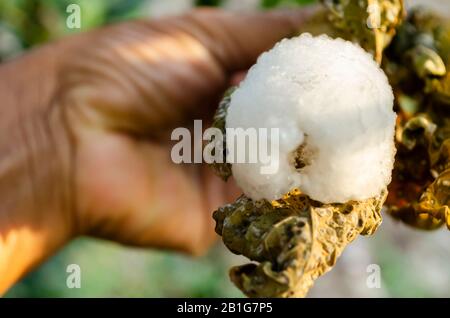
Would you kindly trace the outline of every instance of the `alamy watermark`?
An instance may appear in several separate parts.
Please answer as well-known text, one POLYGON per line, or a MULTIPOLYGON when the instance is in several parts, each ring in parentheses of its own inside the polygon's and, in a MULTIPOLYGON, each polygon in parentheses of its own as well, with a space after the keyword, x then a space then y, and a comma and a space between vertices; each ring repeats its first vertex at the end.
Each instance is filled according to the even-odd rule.
POLYGON ((66 284, 67 288, 72 289, 77 289, 81 288, 81 267, 77 264, 69 264, 66 269, 66 273, 70 274, 66 277, 66 284))
POLYGON ((173 162, 178 164, 183 163, 241 163, 260 164, 260 174, 274 174, 278 171, 279 165, 279 151, 280 135, 279 128, 226 128, 225 137, 220 129, 212 127, 207 129, 203 132, 201 120, 194 120, 193 137, 189 129, 182 127, 177 128, 172 131, 171 140, 179 142, 172 147, 171 156, 173 162), (209 142, 203 148, 203 140, 209 142), (225 139, 227 148, 223 148, 225 139))
POLYGON ((66 19, 66 24, 67 28, 72 29, 80 29, 81 27, 81 7, 77 4, 69 4, 66 9, 66 13, 68 13, 68 15, 66 19))
POLYGON ((366 282, 366 286, 371 289, 376 288, 378 289, 381 288, 381 269, 379 265, 377 264, 371 264, 367 266, 366 271, 369 275, 367 277, 366 282))

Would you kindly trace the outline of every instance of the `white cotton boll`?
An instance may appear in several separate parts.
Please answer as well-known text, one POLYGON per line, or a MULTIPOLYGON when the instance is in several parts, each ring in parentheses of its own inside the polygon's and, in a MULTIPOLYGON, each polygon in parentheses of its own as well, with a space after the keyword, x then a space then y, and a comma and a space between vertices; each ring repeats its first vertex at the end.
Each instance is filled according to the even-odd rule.
POLYGON ((260 169, 265 163, 232 163, 233 176, 246 195, 255 200, 262 199, 275 200, 292 189, 298 188, 313 199, 324 203, 343 202, 366 199, 377 195, 390 183, 395 151, 394 132, 396 115, 393 111, 393 93, 386 76, 370 55, 358 46, 341 39, 332 39, 326 36, 313 37, 309 34, 281 41, 271 50, 261 55, 256 64, 250 69, 246 78, 232 95, 226 122, 226 128, 279 128, 279 168, 275 174, 262 174, 260 169), (302 161, 306 164, 303 168, 296 168, 292 158, 300 145, 304 148, 302 161))

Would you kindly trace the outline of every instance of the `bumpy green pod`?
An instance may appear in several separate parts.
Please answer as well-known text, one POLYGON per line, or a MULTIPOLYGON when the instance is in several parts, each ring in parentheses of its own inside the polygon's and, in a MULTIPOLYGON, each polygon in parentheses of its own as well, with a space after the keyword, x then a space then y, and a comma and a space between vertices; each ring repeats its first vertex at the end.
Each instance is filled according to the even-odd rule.
POLYGON ((380 212, 386 196, 386 190, 376 198, 363 201, 353 201, 343 204, 323 204, 313 200, 295 189, 279 200, 269 202, 264 200, 256 202, 242 195, 235 203, 227 205, 214 212, 216 223, 216 232, 221 235, 226 246, 234 253, 243 255, 256 262, 232 268, 230 274, 232 280, 248 297, 304 297, 313 284, 314 280, 331 269, 346 246, 360 234, 367 235, 372 234, 380 224, 382 219, 380 212))

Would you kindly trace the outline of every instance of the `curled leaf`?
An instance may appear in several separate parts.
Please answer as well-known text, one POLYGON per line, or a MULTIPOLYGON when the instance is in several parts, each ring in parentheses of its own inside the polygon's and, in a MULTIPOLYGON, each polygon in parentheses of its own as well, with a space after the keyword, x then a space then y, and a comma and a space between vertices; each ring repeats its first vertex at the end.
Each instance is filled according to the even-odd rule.
POLYGON ((446 170, 438 176, 438 177, 427 189, 422 195, 420 199, 419 203, 416 209, 419 215, 424 214, 431 217, 435 219, 439 222, 445 223, 450 231, 450 170, 446 170))
POLYGON ((213 216, 216 221, 216 231, 222 238, 226 246, 234 253, 243 255, 256 262, 232 268, 230 274, 232 281, 249 297, 304 297, 313 284, 315 279, 330 270, 346 246, 360 234, 369 235, 375 231, 381 222, 381 208, 386 197, 386 191, 376 197, 363 201, 353 201, 343 204, 325 204, 312 200, 297 189, 285 195, 282 199, 271 202, 265 201, 254 201, 242 195, 235 203, 227 205, 215 211, 213 216))
POLYGON ((416 146, 417 142, 429 142, 432 138, 433 134, 436 130, 436 126, 430 119, 426 114, 421 114, 414 117, 407 121, 402 130, 401 138, 400 138, 399 142, 403 144, 407 149, 412 150, 416 146), (426 140, 422 140, 423 137, 426 140))
POLYGON ((381 64, 383 51, 390 43, 396 32, 397 27, 402 23, 405 15, 403 0, 375 0, 345 1, 321 0, 329 12, 329 18, 334 27, 341 32, 340 36, 354 42, 358 43, 365 49, 373 54, 377 62, 381 64))
POLYGON ((416 72, 419 77, 424 78, 431 76, 444 76, 446 73, 446 67, 442 59, 437 52, 433 50, 422 45, 418 45, 411 50, 410 54, 413 60, 413 65, 416 72))

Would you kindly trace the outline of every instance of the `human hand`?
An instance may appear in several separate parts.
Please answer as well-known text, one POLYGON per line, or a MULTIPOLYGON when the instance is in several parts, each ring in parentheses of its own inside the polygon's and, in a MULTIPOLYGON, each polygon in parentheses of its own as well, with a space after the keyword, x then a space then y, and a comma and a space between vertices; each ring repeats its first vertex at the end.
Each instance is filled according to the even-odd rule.
POLYGON ((132 245, 174 249, 197 254, 205 250, 215 238, 211 213, 214 209, 237 196, 237 191, 213 175, 211 170, 200 164, 178 165, 172 163, 170 134, 175 127, 189 127, 195 119, 208 120, 214 112, 218 99, 235 73, 250 66, 260 53, 268 49, 283 37, 293 35, 308 15, 307 11, 259 13, 232 13, 216 10, 198 10, 184 16, 157 20, 128 22, 71 38, 43 48, 0 68, 0 92, 9 115, 0 120, 0 128, 8 138, 1 138, 0 149, 6 149, 0 157, 0 199, 11 198, 0 210, 0 292, 71 239, 80 235, 90 235, 132 245), (14 162, 15 172, 6 169, 6 162, 14 162))

